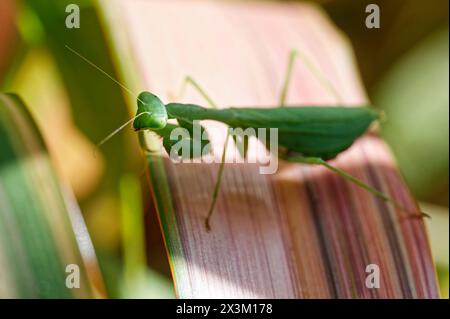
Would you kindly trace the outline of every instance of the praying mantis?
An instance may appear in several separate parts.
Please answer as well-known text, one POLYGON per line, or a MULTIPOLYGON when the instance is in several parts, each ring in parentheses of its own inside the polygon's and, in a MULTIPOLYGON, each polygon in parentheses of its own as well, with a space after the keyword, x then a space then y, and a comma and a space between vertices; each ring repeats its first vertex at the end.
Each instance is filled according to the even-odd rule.
MULTIPOLYGON (((278 147, 282 149, 279 158, 288 162, 323 166, 350 182, 368 191, 377 197, 401 209, 405 210, 398 202, 369 185, 327 162, 347 149, 368 130, 371 124, 382 117, 382 114, 368 107, 305 107, 284 107, 295 59, 300 56, 318 78, 334 95, 339 96, 331 84, 319 74, 306 57, 293 50, 290 54, 287 70, 278 106, 273 108, 219 108, 192 77, 186 77, 183 84, 191 84, 205 99, 210 107, 205 107, 193 104, 170 103, 164 104, 158 96, 146 91, 140 93, 137 99, 138 108, 135 116, 110 134, 98 144, 100 146, 132 122, 135 131, 152 131, 160 137, 165 149, 169 153, 174 144, 180 142, 171 139, 171 134, 174 129, 183 128, 191 132, 195 121, 212 120, 222 122, 231 128, 278 129, 278 147), (168 123, 169 120, 175 120, 177 124, 168 123)), ((205 226, 207 230, 211 230, 211 220, 219 193, 225 165, 225 159, 229 137, 227 134, 219 168, 208 211, 205 220, 205 226)), ((191 144, 197 141, 190 137, 183 142, 191 144)), ((421 212, 415 216, 427 215, 421 212)), ((85 60, 91 64, 93 63, 81 56, 85 60)), ((80 56, 77 52, 68 47, 72 51, 80 56)), ((145 151, 146 146, 141 144, 145 151)), ((112 77, 106 74, 117 83, 112 77)))

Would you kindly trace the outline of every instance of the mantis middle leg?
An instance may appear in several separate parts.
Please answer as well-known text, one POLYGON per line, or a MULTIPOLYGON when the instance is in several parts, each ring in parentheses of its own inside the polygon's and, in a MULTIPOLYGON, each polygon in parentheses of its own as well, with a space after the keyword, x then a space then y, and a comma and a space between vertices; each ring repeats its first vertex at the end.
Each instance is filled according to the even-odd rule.
MULTIPOLYGON (((224 147, 222 153, 221 157, 221 161, 218 172, 213 192, 211 201, 205 221, 205 226, 208 231, 211 231, 211 226, 210 221, 214 211, 220 189, 222 179, 225 165, 227 147, 229 140, 229 134, 227 130, 227 134, 224 147)), ((182 95, 187 84, 192 85, 202 96, 208 103, 210 107, 216 109, 218 108, 217 104, 213 102, 213 101, 206 93, 204 89, 190 76, 186 76, 183 82, 182 87, 180 91, 180 95, 182 95)))

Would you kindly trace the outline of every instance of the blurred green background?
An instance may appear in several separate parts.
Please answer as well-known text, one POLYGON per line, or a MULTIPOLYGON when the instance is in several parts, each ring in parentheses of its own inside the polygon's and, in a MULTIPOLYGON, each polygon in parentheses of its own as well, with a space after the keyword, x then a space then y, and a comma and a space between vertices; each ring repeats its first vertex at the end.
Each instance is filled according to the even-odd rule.
MULTIPOLYGON (((100 67, 114 75, 113 54, 109 52, 105 35, 102 31, 98 15, 90 0, 74 1, 81 4, 84 27, 77 33, 63 33, 55 26, 65 14, 64 9, 69 0, 52 4, 39 0, 1 0, 0 6, 0 90, 18 92, 28 105, 43 133, 60 176, 72 186, 83 213, 98 256, 109 297, 173 297, 169 270, 161 237, 151 204, 141 200, 149 197, 145 184, 134 176, 144 168, 134 136, 131 132, 122 134, 107 144, 97 156, 92 156, 93 146, 109 131, 128 118, 125 98, 115 84, 89 67, 71 61, 62 49, 65 43, 77 43, 79 48, 85 48, 92 60, 102 61, 100 67), (116 113, 101 114, 104 104, 115 105, 116 113), (139 221, 143 218, 148 219, 147 230, 139 221), (144 211, 144 215, 133 215, 128 212, 144 211), (118 156, 126 152, 128 157, 118 156)), ((317 1, 326 11, 332 20, 348 37, 353 45, 363 81, 371 100, 375 106, 385 111, 388 120, 382 125, 382 135, 390 145, 397 158, 399 167, 423 209, 433 217, 428 223, 433 251, 437 265, 443 298, 448 296, 448 240, 449 111, 448 0, 422 1, 415 0, 377 1, 341 0, 337 1, 317 1), (366 15, 365 8, 368 3, 377 3, 381 9, 381 29, 367 29, 364 25, 366 15)))

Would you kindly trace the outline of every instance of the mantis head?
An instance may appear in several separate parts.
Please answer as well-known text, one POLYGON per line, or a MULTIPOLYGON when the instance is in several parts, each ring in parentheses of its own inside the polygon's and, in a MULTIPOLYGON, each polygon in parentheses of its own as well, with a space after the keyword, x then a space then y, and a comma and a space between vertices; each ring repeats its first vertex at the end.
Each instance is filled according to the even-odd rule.
POLYGON ((140 93, 137 100, 138 108, 133 124, 133 126, 136 131, 148 129, 153 130, 161 129, 165 127, 168 119, 168 115, 164 103, 155 95, 149 92, 143 91, 145 92, 140 93))

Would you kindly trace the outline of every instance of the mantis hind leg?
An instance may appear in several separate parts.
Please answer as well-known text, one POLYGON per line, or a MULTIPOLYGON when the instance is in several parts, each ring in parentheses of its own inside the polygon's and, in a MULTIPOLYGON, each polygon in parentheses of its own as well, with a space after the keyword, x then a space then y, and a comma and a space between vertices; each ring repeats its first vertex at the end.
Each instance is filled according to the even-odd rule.
MULTIPOLYGON (((224 148, 221 157, 221 161, 218 172, 212 196, 211 201, 205 221, 205 226, 208 231, 212 230, 211 229, 210 221, 214 211, 220 189, 222 179, 224 170, 227 147, 230 136, 227 131, 227 136, 225 142, 224 148)), ((218 109, 217 104, 213 102, 213 101, 202 87, 190 76, 186 76, 183 81, 182 86, 180 90, 179 96, 182 96, 187 85, 192 85, 207 102, 211 108, 218 109)))
MULTIPOLYGON (((330 164, 321 158, 315 157, 311 157, 295 156, 286 158, 287 161, 292 162, 307 164, 318 165, 325 167, 339 176, 356 185, 366 190, 372 194, 386 202, 388 202, 392 204, 396 207, 408 213, 408 210, 395 200, 389 197, 383 193, 369 185, 358 179, 346 172, 330 164)), ((413 217, 430 217, 426 213, 420 212, 412 212, 413 217)))

